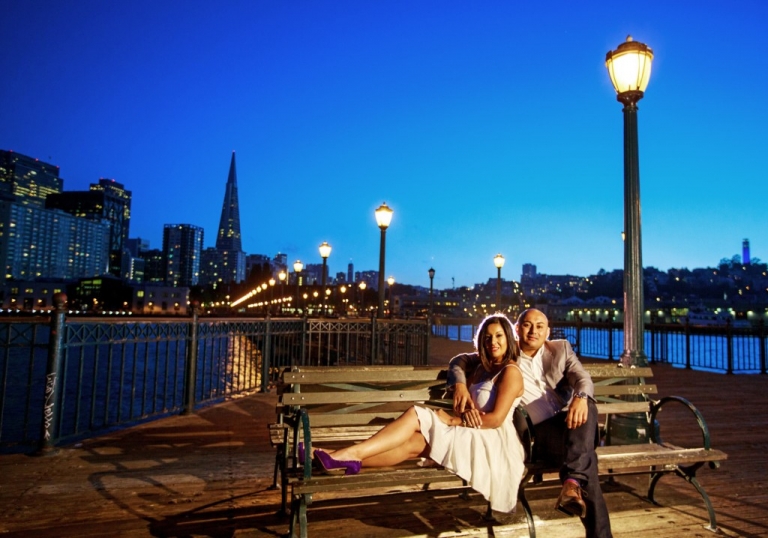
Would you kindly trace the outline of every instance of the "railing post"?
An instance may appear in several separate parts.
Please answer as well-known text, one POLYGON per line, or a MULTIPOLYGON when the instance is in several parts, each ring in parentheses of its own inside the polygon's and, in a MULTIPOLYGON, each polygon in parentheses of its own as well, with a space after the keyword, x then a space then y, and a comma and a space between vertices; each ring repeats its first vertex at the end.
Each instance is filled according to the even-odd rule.
POLYGON ((301 344, 300 363, 301 367, 306 365, 306 361, 308 346, 308 333, 309 321, 308 317, 305 313, 302 317, 301 344))
POLYGON ((185 369, 184 400, 183 415, 189 415, 194 412, 195 402, 196 376, 196 371, 198 352, 198 344, 199 310, 200 303, 196 300, 192 300, 192 315, 189 327, 189 337, 187 349, 185 369))
POLYGON ((649 357, 651 364, 655 364, 656 360, 656 322, 656 317, 652 312, 651 319, 649 324, 650 340, 650 357, 649 357))
POLYGON ((268 392, 268 386, 270 367, 272 361, 271 350, 271 318, 268 313, 265 320, 265 341, 262 353, 262 362, 261 385, 260 390, 263 394, 268 392))
POLYGON ((370 316, 371 320, 371 330, 370 328, 371 340, 370 360, 371 365, 375 364, 377 356, 376 352, 378 348, 377 343, 377 335, 376 316, 372 311, 370 316))
POLYGON ((579 350, 579 354, 583 355, 584 351, 581 344, 581 340, 582 322, 580 314, 576 319, 576 345, 579 350))
POLYGON ((40 443, 36 455, 42 456, 56 454, 55 444, 59 430, 61 391, 61 384, 59 378, 59 371, 61 364, 64 344, 66 304, 67 298, 65 293, 55 293, 53 297, 54 308, 50 323, 50 333, 47 362, 44 403, 42 411, 43 415, 40 443))
POLYGON ((759 353, 761 374, 766 374, 768 365, 766 363, 766 351, 765 328, 765 324, 763 319, 760 319, 759 324, 759 341, 760 349, 759 353))
POLYGON ((732 323, 730 319, 726 319, 726 324, 727 350, 727 374, 733 374, 733 338, 732 323))
POLYGON ((685 338, 686 346, 685 369, 691 369, 691 345, 690 323, 688 318, 686 318, 685 323, 685 338))
POLYGON ((432 334, 432 317, 428 313, 426 321, 426 338, 424 354, 423 362, 424 366, 429 364, 430 354, 430 346, 432 334))
POLYGON ((614 361, 613 352, 613 318, 612 313, 608 319, 608 361, 614 361))

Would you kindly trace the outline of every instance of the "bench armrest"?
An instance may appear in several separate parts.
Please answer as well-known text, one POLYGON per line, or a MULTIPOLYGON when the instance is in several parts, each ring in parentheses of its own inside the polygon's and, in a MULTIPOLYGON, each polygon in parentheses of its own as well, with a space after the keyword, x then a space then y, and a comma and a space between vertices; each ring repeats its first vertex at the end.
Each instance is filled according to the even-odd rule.
POLYGON ((311 473, 312 467, 311 463, 312 447, 310 423, 310 419, 309 415, 305 409, 301 408, 296 411, 292 421, 294 430, 293 441, 294 446, 292 448, 295 456, 296 447, 299 439, 303 437, 305 459, 303 477, 305 481, 311 479, 311 473), (299 434, 301 430, 302 435, 299 434))
POLYGON ((529 415, 523 406, 519 405, 513 410, 513 422, 524 450, 524 460, 527 464, 533 461, 533 455, 534 433, 533 425, 529 415))
POLYGON ((703 448, 707 450, 711 449, 710 434, 703 416, 699 410, 689 401, 683 397, 675 396, 667 396, 656 402, 651 403, 650 421, 651 427, 651 437, 653 441, 660 444, 662 443, 660 430, 657 426, 656 416, 664 404, 674 402, 679 403, 683 405, 691 411, 696 419, 703 436, 703 448))

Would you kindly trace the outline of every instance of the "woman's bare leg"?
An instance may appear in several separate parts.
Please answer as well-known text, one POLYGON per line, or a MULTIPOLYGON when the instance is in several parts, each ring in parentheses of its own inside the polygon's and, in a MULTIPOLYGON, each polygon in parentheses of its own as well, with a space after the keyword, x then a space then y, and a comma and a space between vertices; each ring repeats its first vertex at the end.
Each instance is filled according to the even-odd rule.
POLYGON ((426 441, 420 432, 420 424, 415 409, 411 407, 393 422, 386 426, 370 438, 358 444, 337 450, 332 453, 334 459, 342 461, 361 461, 366 460, 364 464, 373 466, 391 465, 415 456, 411 456, 412 451, 418 449, 417 455, 421 453, 426 446, 426 441), (422 442, 417 441, 419 436, 422 442))
POLYGON ((419 432, 413 434, 409 440, 395 448, 380 454, 366 458, 362 461, 363 467, 383 467, 395 465, 406 460, 421 457, 429 457, 429 448, 423 435, 419 432))

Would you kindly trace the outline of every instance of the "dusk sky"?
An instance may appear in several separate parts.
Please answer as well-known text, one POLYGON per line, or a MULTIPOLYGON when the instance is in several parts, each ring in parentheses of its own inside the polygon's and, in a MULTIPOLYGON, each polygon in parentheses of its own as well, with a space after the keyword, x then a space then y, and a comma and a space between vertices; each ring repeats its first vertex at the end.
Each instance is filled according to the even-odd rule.
POLYGON ((638 114, 644 265, 662 269, 716 266, 720 259, 741 253, 742 239, 750 238, 752 256, 768 260, 766 156, 768 152, 768 3, 762 0, 607 2, 286 0, 238 1, 93 1, 7 0, 2 3, 3 30, 0 34, 0 149, 12 150, 59 166, 65 190, 85 190, 100 178, 114 178, 133 193, 130 233, 161 249, 163 224, 193 224, 205 228, 205 246, 214 245, 232 150, 236 152, 243 249, 248 253, 287 253, 289 262, 321 263, 317 245, 330 242, 329 272, 378 269, 379 233, 372 211, 384 201, 395 211, 387 236, 387 273, 400 282, 429 286, 428 268, 436 268, 435 287, 465 286, 495 278, 494 255, 499 251, 507 258, 502 277, 519 280, 523 262, 536 264, 540 273, 585 275, 623 267, 623 116, 604 65, 605 55, 630 35, 654 49, 653 73, 638 114))

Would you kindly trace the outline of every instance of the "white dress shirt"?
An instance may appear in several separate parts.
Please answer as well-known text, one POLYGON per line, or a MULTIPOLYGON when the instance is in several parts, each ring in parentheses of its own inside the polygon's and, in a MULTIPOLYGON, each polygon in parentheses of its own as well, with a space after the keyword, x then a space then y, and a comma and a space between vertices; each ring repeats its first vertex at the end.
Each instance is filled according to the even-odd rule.
POLYGON ((553 390, 548 385, 544 376, 542 358, 544 347, 542 346, 531 358, 521 350, 518 362, 524 382, 524 391, 522 402, 533 424, 537 424, 556 415, 561 409, 561 405, 553 390))

